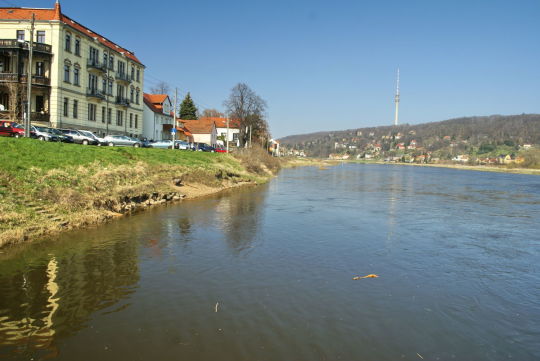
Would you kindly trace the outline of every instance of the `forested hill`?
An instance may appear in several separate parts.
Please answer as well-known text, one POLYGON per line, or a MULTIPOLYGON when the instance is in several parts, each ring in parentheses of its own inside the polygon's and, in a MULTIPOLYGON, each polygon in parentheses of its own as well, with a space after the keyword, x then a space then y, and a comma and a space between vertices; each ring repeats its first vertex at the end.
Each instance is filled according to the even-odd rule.
POLYGON ((421 149, 432 152, 444 149, 451 145, 453 150, 470 151, 474 148, 493 146, 504 144, 518 147, 524 144, 540 144, 540 114, 522 114, 520 115, 499 115, 457 118, 443 121, 412 125, 405 124, 396 126, 386 126, 352 129, 340 131, 327 131, 308 134, 288 136, 280 139, 281 144, 288 148, 293 148, 305 151, 308 156, 320 156, 325 157, 332 153, 347 151, 352 154, 360 153, 376 146, 380 147, 382 151, 390 151, 402 144, 407 148, 412 141, 421 149))

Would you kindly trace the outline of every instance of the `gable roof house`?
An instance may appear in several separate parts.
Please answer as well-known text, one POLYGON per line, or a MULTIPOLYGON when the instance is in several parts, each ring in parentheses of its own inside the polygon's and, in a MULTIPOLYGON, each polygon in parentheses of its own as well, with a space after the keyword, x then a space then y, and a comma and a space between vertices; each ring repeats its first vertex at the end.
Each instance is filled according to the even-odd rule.
POLYGON ((172 112, 172 104, 170 98, 165 94, 150 94, 144 93, 143 98, 144 102, 143 117, 143 129, 142 136, 150 140, 171 140, 172 138, 173 119, 172 112))
POLYGON ((178 120, 184 124, 184 128, 192 135, 193 142, 202 143, 208 144, 212 146, 217 146, 217 131, 215 123, 212 119, 208 118, 202 118, 194 120, 178 120))
POLYGON ((217 117, 208 117, 204 119, 210 119, 214 121, 218 138, 216 142, 218 145, 225 146, 228 138, 229 146, 235 147, 239 147, 240 145, 239 135, 240 131, 240 122, 237 120, 230 119, 227 128, 227 118, 217 117))
POLYGON ((123 134, 137 136, 142 134, 143 103, 142 94, 145 67, 132 51, 128 50, 62 13, 60 2, 57 0, 53 8, 45 9, 12 7, 0 8, 0 103, 5 110, 0 114, 2 118, 20 119, 22 115, 22 105, 26 100, 26 94, 21 95, 11 89, 24 88, 31 70, 31 121, 37 125, 46 125, 55 127, 84 129, 103 134, 123 134), (29 52, 30 24, 33 14, 35 18, 35 29, 33 41, 33 62, 29 65, 29 52))

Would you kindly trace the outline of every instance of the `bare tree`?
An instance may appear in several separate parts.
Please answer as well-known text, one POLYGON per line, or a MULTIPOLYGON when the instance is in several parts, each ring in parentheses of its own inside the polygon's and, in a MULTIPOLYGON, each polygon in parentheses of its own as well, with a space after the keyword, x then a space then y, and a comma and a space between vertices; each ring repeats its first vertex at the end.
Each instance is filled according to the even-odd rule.
POLYGON ((169 84, 163 81, 159 81, 155 86, 150 88, 150 92, 153 94, 166 94, 168 95, 170 91, 170 87, 169 84))
POLYGON ((267 106, 266 102, 259 96, 247 85, 243 83, 239 83, 232 89, 228 99, 224 103, 230 117, 236 119, 240 122, 240 133, 239 137, 242 147, 248 143, 250 136, 250 129, 252 139, 261 141, 268 137, 268 125, 265 119, 265 113, 267 106))
POLYGON ((22 117, 24 110, 24 102, 26 99, 26 85, 22 83, 12 82, 8 82, 7 86, 9 97, 9 103, 7 106, 9 112, 9 116, 11 121, 20 121, 22 117))
POLYGON ((221 118, 219 117, 224 117, 224 113, 218 111, 218 110, 212 108, 212 109, 204 109, 201 115, 203 117, 216 117, 221 118))

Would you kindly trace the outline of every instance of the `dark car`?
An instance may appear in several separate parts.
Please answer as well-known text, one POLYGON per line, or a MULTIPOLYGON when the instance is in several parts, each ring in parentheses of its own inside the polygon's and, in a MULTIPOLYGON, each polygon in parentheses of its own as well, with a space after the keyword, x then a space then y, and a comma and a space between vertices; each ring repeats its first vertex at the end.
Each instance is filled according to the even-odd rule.
POLYGON ((67 143, 74 143, 73 137, 70 136, 65 134, 58 129, 54 128, 46 128, 49 133, 53 134, 58 137, 59 141, 67 143))
POLYGON ((194 150, 198 151, 209 152, 215 152, 215 148, 205 143, 194 143, 194 150))
POLYGON ((19 138, 24 136, 24 127, 21 125, 15 122, 7 120, 0 120, 0 136, 6 136, 19 138))

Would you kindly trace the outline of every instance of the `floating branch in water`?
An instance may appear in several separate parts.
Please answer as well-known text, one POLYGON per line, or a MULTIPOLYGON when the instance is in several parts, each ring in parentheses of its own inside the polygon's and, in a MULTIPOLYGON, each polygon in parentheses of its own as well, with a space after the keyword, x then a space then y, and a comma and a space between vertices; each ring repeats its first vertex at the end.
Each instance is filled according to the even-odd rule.
POLYGON ((353 280, 356 280, 368 278, 378 278, 379 276, 375 274, 368 274, 370 275, 362 276, 357 276, 353 277, 353 280))

